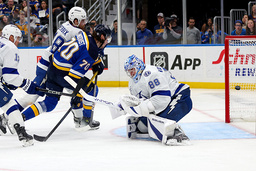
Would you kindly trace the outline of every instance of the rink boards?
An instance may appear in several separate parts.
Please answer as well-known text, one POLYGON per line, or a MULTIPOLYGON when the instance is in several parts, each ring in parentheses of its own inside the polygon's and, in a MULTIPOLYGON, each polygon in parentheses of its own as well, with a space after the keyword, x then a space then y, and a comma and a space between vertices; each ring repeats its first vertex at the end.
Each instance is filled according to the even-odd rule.
MULTIPOLYGON (((99 86, 110 87, 124 87, 128 85, 128 78, 123 69, 124 60, 128 57, 133 54, 144 60, 145 64, 157 65, 170 70, 179 82, 187 83, 193 88, 224 88, 224 45, 215 45, 217 46, 203 45, 194 46, 190 45, 165 45, 161 46, 108 46, 105 50, 105 55, 103 59, 105 66, 105 70, 102 75, 98 79, 99 86)), ((45 48, 20 48, 20 56, 19 73, 25 77, 34 78, 37 64, 41 57, 45 48)), ((89 70, 88 76, 92 75, 89 70)))

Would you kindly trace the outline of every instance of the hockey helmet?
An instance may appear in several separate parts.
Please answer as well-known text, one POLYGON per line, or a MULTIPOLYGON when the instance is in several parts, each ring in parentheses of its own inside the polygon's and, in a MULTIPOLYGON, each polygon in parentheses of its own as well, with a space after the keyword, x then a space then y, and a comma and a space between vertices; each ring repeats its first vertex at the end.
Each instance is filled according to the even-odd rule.
POLYGON ((136 83, 140 80, 142 73, 145 68, 145 65, 143 61, 134 55, 132 55, 128 57, 125 61, 124 65, 124 69, 128 76, 133 79, 134 82, 136 83), (132 71, 133 67, 135 70, 136 71, 132 71))
POLYGON ((72 7, 69 11, 68 16, 69 20, 76 26, 78 27, 81 21, 84 20, 87 22, 87 16, 86 12, 83 8, 79 7, 72 7), (75 19, 79 20, 78 21, 78 25, 75 25, 74 22, 75 19))
POLYGON ((105 41, 107 38, 108 43, 110 43, 112 38, 111 35, 111 31, 109 27, 105 25, 99 24, 94 27, 94 31, 95 31, 98 37, 100 37, 102 34, 105 38, 105 41))
POLYGON ((14 42, 13 42, 14 44, 19 36, 21 39, 22 35, 22 34, 19 28, 16 26, 12 24, 9 24, 5 26, 2 31, 2 37, 3 37, 9 40, 9 38, 12 34, 14 37, 14 42))

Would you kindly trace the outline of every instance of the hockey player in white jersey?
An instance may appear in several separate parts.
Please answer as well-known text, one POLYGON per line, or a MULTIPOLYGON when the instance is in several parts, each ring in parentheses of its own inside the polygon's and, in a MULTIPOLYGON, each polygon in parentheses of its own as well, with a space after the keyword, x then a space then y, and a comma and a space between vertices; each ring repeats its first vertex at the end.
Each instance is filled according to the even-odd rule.
MULTIPOLYGON (((74 7, 72 8, 71 8, 68 14, 69 21, 63 23, 56 33, 53 41, 51 46, 46 49, 39 62, 37 65, 36 72, 36 76, 34 80, 33 80, 37 85, 41 85, 43 81, 46 77, 46 73, 49 65, 51 57, 65 42, 69 41, 74 37, 78 35, 84 28, 87 21, 87 15, 84 9, 80 7, 74 7)), ((22 111, 28 106, 32 104, 37 100, 38 96, 37 96, 26 95, 21 98, 16 100, 19 106, 20 111, 22 111)), ((98 121, 92 120, 92 124, 90 124, 96 127, 94 128, 98 128, 100 124, 98 121)), ((91 108, 92 104, 92 103, 87 101, 83 101, 85 105, 86 108, 91 108)))
POLYGON ((129 82, 129 88, 131 95, 125 95, 120 98, 120 102, 121 112, 130 114, 131 116, 127 117, 127 134, 128 138, 136 138, 142 136, 143 134, 147 134, 151 137, 158 140, 167 145, 181 145, 189 143, 189 139, 185 134, 177 123, 181 119, 187 114, 189 113, 192 108, 192 101, 190 97, 190 89, 188 85, 179 83, 177 81, 172 75, 171 72, 159 67, 144 64, 143 61, 134 55, 132 55, 125 61, 124 68, 128 76, 130 77, 129 82))
POLYGON ((2 36, 0 39, 0 75, 1 79, 0 86, 0 99, 1 97, 0 106, 2 110, 6 113, 0 116, 0 135, 6 133, 6 129, 7 121, 8 119, 9 128, 13 131, 15 130, 18 136, 19 140, 23 142, 23 146, 33 145, 33 137, 26 132, 23 119, 21 114, 16 103, 13 98, 13 95, 10 89, 15 89, 19 87, 26 91, 27 93, 32 94, 37 94, 36 87, 38 86, 32 82, 28 79, 26 79, 19 75, 17 67, 19 62, 19 52, 17 47, 19 43, 19 39, 20 39, 22 35, 20 30, 14 25, 6 25, 2 31, 2 36))

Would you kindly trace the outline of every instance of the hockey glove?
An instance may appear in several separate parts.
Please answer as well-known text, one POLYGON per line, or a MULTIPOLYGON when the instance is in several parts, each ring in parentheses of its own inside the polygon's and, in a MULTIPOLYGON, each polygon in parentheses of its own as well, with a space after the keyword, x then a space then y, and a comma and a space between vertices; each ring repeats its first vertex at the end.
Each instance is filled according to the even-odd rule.
POLYGON ((71 105, 75 105, 73 106, 78 107, 81 105, 82 101, 82 96, 80 94, 76 94, 78 95, 71 98, 71 105))
POLYGON ((29 94, 38 94, 39 96, 43 96, 44 94, 45 93, 36 90, 36 89, 38 86, 30 80, 28 79, 24 79, 22 85, 20 87, 29 94))
POLYGON ((98 61, 93 64, 92 69, 94 73, 97 71, 98 71, 98 75, 100 75, 103 71, 105 66, 104 65, 101 59, 98 60, 98 61))
POLYGON ((43 80, 46 76, 46 71, 37 66, 36 75, 35 79, 32 81, 39 86, 42 84, 43 80))

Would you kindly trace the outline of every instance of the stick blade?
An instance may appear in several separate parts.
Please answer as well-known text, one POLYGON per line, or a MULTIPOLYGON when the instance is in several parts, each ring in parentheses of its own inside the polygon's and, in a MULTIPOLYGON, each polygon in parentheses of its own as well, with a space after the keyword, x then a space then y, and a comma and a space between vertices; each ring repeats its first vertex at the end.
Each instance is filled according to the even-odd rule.
POLYGON ((45 142, 47 139, 47 137, 41 136, 34 134, 33 136, 35 140, 42 142, 45 142))

